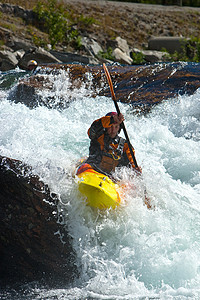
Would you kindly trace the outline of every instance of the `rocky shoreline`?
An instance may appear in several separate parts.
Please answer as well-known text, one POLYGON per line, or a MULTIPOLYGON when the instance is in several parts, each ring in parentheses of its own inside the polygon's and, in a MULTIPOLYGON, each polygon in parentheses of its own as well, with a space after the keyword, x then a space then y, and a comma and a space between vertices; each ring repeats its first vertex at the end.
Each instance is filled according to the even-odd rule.
MULTIPOLYGON (((109 25, 105 24, 106 27, 96 25, 81 33, 81 40, 82 46, 80 51, 76 51, 72 49, 65 51, 60 47, 54 50, 50 49, 48 51, 40 47, 35 46, 33 42, 29 39, 25 39, 20 36, 15 35, 10 29, 0 26, 0 38, 4 44, 1 48, 0 53, 0 71, 7 71, 18 67, 22 69, 27 69, 27 62, 31 59, 37 60, 38 64, 61 63, 102 64, 102 62, 113 63, 113 61, 103 58, 98 54, 105 52, 109 47, 112 48, 112 54, 114 61, 126 65, 130 65, 134 64, 133 56, 138 54, 142 54, 144 63, 151 63, 168 61, 169 57, 165 52, 161 51, 164 47, 170 54, 176 51, 180 52, 185 39, 193 34, 199 36, 200 30, 198 23, 200 19, 200 9, 196 9, 181 7, 164 7, 160 5, 148 5, 102 1, 79 1, 65 0, 71 9, 76 7, 77 13, 88 16, 93 15, 98 19, 102 15, 105 20, 108 18, 112 19, 112 14, 116 15, 115 19, 119 18, 117 22, 121 22, 121 27, 115 30, 109 25), (185 18, 189 18, 191 24, 189 29, 185 30, 185 18), (128 26, 135 26, 135 35, 133 36, 133 29, 128 32, 128 26), (113 33, 109 35, 108 32, 109 27, 115 34, 115 39, 112 38, 113 33), (171 16, 171 23, 166 23, 166 19, 171 16), (115 7, 120 11, 114 13, 115 7), (127 15, 131 19, 124 20, 127 15), (196 25, 191 26, 194 19, 196 25), (133 18, 134 23, 130 23, 133 18)), ((0 3, 0 12, 12 16, 22 19, 25 24, 30 24, 36 22, 36 16, 34 12, 23 8, 17 5, 3 4, 0 3)))

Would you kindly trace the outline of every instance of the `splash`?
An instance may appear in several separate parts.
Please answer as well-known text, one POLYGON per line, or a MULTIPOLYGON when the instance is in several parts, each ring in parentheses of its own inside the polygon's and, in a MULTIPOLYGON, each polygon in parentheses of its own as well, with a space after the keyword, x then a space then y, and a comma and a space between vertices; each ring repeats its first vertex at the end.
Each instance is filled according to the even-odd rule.
MULTIPOLYGON (((129 137, 136 151, 137 162, 142 166, 145 186, 154 206, 154 210, 148 210, 143 202, 140 182, 132 176, 128 176, 125 168, 118 175, 130 185, 126 195, 126 205, 118 210, 102 212, 86 206, 78 192, 71 171, 75 163, 79 158, 88 154, 89 140, 87 136, 87 130, 92 122, 114 108, 112 101, 104 96, 93 98, 88 88, 73 90, 73 94, 68 95, 67 89, 63 91, 63 80, 62 76, 58 79, 56 93, 58 97, 62 96, 70 104, 61 110, 41 106, 31 109, 20 103, 16 104, 7 100, 8 92, 4 91, 0 104, 0 154, 21 160, 33 167, 33 172, 39 175, 44 182, 48 184, 51 190, 59 195, 62 209, 67 213, 65 221, 73 238, 73 244, 77 257, 77 262, 80 272, 80 277, 72 286, 61 289, 46 289, 29 287, 25 294, 27 299, 44 299, 121 299, 149 299, 153 298, 166 299, 197 299, 200 295, 200 236, 199 232, 200 216, 199 202, 200 198, 199 128, 200 114, 199 108, 200 96, 199 90, 191 96, 180 96, 160 104, 147 115, 135 115, 128 105, 119 103, 120 109, 125 117, 125 123, 129 137)), ((49 90, 43 97, 49 97, 49 90)))

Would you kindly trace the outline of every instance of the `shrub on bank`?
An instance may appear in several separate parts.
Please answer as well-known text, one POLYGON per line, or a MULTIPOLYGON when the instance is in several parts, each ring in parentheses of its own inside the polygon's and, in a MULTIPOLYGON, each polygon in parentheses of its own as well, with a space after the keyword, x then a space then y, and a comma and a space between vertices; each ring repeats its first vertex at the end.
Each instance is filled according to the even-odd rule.
POLYGON ((195 37, 192 37, 188 40, 185 39, 182 46, 182 52, 177 52, 177 51, 172 54, 169 54, 171 62, 172 61, 177 61, 196 62, 200 62, 200 39, 195 37))
POLYGON ((79 49, 81 46, 81 40, 79 30, 84 30, 85 26, 86 28, 96 22, 93 18, 84 17, 83 15, 77 16, 73 15, 73 13, 70 14, 66 9, 64 5, 55 0, 49 0, 45 1, 38 1, 36 5, 33 10, 37 16, 39 21, 39 25, 40 29, 46 31, 49 36, 49 41, 53 50, 57 44, 63 44, 67 45, 71 44, 75 49, 79 49), (73 28, 77 26, 77 29, 73 28))

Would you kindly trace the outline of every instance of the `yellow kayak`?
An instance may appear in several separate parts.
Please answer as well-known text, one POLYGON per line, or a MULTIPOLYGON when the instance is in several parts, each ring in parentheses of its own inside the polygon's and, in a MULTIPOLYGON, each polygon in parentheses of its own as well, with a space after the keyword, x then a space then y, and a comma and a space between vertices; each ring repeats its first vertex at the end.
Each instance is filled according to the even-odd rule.
POLYGON ((118 192, 120 189, 119 185, 115 183, 107 176, 94 170, 89 164, 85 163, 78 168, 76 175, 79 177, 78 184, 79 191, 85 196, 86 202, 89 206, 94 207, 101 209, 111 208, 115 208, 120 205, 121 200, 118 192))

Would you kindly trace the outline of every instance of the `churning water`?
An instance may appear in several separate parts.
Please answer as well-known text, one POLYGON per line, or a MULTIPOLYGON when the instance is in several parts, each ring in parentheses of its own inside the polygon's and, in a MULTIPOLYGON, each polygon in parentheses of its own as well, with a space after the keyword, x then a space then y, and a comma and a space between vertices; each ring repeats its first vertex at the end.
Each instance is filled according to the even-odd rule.
MULTIPOLYGON (((125 124, 131 142, 135 148, 138 164, 142 166, 143 172, 143 177, 148 194, 155 208, 149 211, 144 204, 140 188, 136 191, 131 188, 131 182, 126 169, 122 170, 120 175, 125 181, 129 181, 130 187, 127 192, 125 206, 115 211, 98 212, 85 205, 76 190, 76 185, 70 173, 75 163, 79 158, 88 154, 89 140, 86 132, 93 120, 102 116, 106 113, 115 110, 111 98, 101 97, 93 98, 84 87, 73 91, 73 95, 67 89, 67 83, 63 87, 62 79, 58 79, 57 84, 60 88, 55 92, 67 100, 68 96, 72 100, 69 106, 62 110, 52 109, 42 106, 31 109, 21 103, 15 104, 7 99, 10 89, 2 89, 0 97, 0 155, 18 159, 33 167, 33 172, 39 175, 44 182, 48 184, 51 190, 59 195, 62 205, 66 212, 66 220, 70 234, 73 238, 73 247, 76 253, 80 276, 69 286, 59 289, 44 288, 30 285, 23 287, 21 293, 7 290, 1 293, 2 299, 179 299, 200 299, 200 293, 200 128, 200 90, 191 96, 181 96, 165 101, 158 105, 147 115, 135 115, 127 104, 119 104, 120 108, 125 117, 125 124)), ((49 95, 43 94, 44 99, 49 95)))

